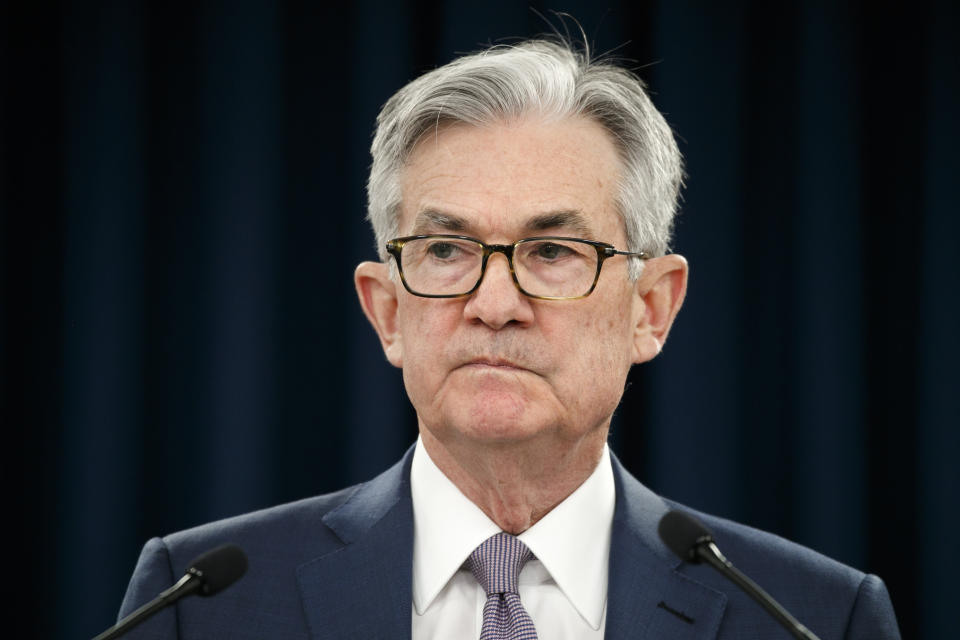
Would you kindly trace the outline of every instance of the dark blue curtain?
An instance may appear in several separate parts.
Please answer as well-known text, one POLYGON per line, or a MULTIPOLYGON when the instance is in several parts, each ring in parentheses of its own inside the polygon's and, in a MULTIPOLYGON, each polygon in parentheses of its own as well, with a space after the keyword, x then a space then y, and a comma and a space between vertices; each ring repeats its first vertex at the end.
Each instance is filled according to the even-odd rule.
POLYGON ((946 0, 907 4, 733 1, 534 3, 494 0, 477 7, 434 1, 109 3, 63 1, 0 8, 0 418, 8 441, 3 472, 11 502, 6 593, 20 637, 90 637, 112 622, 140 547, 148 537, 361 481, 390 465, 415 438, 415 423, 398 373, 387 365, 353 295, 352 267, 375 254, 363 216, 367 152, 376 111, 392 92, 420 73, 487 42, 549 30, 537 12, 568 11, 579 19, 596 48, 632 60, 678 135, 689 173, 675 247, 692 262, 688 300, 661 358, 635 370, 612 431, 612 444, 626 465, 653 489, 690 505, 775 531, 886 579, 906 637, 947 637, 960 566, 949 542, 960 525, 958 455, 960 225, 955 202, 960 94, 957 3, 946 0))

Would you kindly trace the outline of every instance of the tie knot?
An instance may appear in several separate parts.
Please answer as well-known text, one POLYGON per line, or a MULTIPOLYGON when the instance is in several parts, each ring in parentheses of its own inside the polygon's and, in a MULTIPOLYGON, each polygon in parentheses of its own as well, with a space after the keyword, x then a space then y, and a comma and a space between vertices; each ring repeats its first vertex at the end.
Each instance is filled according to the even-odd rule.
POLYGON ((517 593, 518 576, 522 568, 532 555, 531 551, 516 537, 506 533, 500 533, 491 537, 479 545, 471 554, 469 558, 470 569, 478 582, 484 589, 487 595, 505 593, 517 593))

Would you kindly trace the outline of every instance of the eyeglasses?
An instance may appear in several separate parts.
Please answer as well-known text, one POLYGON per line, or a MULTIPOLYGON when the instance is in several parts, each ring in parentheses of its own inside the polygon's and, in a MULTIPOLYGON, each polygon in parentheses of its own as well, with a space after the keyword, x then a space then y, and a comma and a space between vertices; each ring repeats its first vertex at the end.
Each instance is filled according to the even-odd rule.
POLYGON ((510 245, 484 243, 474 238, 456 235, 416 235, 393 239, 386 244, 386 248, 396 261, 404 287, 413 295, 431 298, 451 298, 469 295, 480 286, 490 255, 499 252, 507 258, 513 281, 521 293, 532 298, 548 300, 569 300, 587 297, 596 287, 604 260, 619 255, 648 259, 647 253, 621 251, 606 243, 568 237, 541 237, 522 239, 510 245))

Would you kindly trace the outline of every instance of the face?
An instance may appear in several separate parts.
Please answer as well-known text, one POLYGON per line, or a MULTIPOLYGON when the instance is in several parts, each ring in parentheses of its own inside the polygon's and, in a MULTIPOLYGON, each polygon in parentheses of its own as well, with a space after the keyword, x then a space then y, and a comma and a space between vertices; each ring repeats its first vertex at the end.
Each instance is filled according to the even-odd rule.
MULTIPOLYGON (((570 447, 587 437, 605 436, 611 416, 620 399, 630 365, 655 356, 683 297, 687 265, 678 255, 648 261, 639 282, 629 281, 627 257, 619 256, 606 260, 595 290, 586 299, 558 301, 536 300, 522 295, 514 285, 504 255, 491 255, 482 283, 468 298, 432 299, 410 295, 381 263, 363 263, 357 269, 357 286, 365 312, 375 326, 390 362, 403 369, 404 383, 424 431, 447 445, 514 443, 521 440, 550 439, 570 447)), ((621 165, 613 144, 601 126, 580 118, 552 122, 532 119, 481 127, 454 125, 424 137, 412 153, 402 177, 401 235, 449 233, 474 237, 488 243, 510 244, 522 238, 551 235, 576 237, 607 242, 625 250, 625 233, 614 204, 621 165)))
MULTIPOLYGON (((504 255, 492 255, 480 288, 466 299, 431 299, 416 297, 397 287, 396 345, 390 360, 402 368, 406 389, 422 424, 439 440, 512 440, 545 436, 575 440, 592 431, 605 430, 620 398, 628 369, 637 356, 633 343, 639 302, 627 274, 627 257, 608 259, 595 292, 583 300, 544 301, 527 298, 514 287, 504 255)), ((509 244, 523 238, 541 235, 571 236, 603 241, 625 249, 625 234, 614 204, 620 161, 605 131, 590 121, 577 119, 554 122, 530 121, 485 127, 453 126, 425 137, 411 156, 402 183, 401 235, 451 233, 475 237, 485 242, 509 244)))

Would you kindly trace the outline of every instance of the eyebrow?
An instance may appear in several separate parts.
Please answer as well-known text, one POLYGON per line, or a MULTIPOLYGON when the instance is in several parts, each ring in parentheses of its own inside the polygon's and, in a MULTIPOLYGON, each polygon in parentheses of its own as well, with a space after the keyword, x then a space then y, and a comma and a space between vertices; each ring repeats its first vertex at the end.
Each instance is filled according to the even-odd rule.
POLYGON ((469 227, 463 218, 450 214, 428 209, 418 214, 412 231, 412 235, 421 235, 429 231, 439 228, 446 231, 452 231, 461 232, 469 227))
MULTIPOLYGON (((556 228, 565 228, 581 236, 589 238, 592 234, 590 227, 585 216, 577 210, 558 210, 536 215, 525 222, 524 228, 532 232, 543 231, 556 228)), ((464 218, 451 214, 431 209, 427 209, 418 214, 412 231, 413 235, 421 235, 438 229, 450 232, 463 232, 469 229, 470 225, 464 218)))
POLYGON ((562 210, 560 211, 550 212, 536 216, 529 220, 526 224, 526 228, 535 231, 542 231, 554 228, 567 228, 581 236, 591 236, 591 230, 585 216, 577 210, 562 210))

